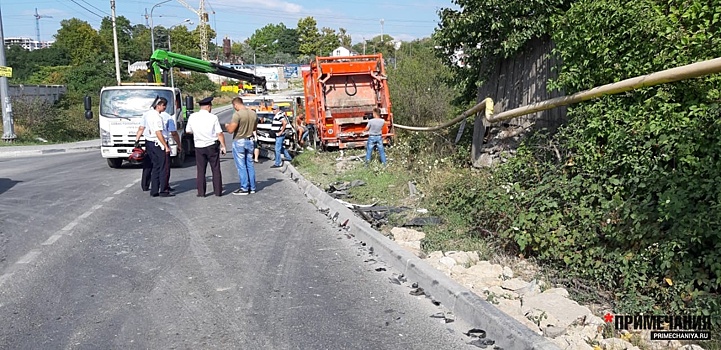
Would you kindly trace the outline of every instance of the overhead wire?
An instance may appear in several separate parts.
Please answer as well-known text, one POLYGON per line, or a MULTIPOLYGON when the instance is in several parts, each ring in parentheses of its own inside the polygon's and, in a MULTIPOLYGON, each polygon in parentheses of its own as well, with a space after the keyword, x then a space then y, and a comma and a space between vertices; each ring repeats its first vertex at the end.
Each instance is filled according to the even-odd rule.
POLYGON ((79 0, 91 7, 106 15, 106 16, 110 16, 110 14, 99 8, 89 3, 88 1, 84 0, 79 0))
POLYGON ((100 18, 102 18, 105 16, 102 16, 91 10, 79 3, 75 0, 69 0, 74 3, 88 12, 100 18))

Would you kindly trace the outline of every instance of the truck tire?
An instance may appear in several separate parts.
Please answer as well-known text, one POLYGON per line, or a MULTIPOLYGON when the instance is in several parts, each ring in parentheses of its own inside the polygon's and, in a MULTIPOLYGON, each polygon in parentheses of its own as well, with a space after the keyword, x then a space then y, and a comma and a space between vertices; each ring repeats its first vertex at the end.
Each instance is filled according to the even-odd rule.
POLYGON ((121 168, 123 161, 123 159, 121 158, 107 158, 107 162, 109 167, 112 168, 121 168))

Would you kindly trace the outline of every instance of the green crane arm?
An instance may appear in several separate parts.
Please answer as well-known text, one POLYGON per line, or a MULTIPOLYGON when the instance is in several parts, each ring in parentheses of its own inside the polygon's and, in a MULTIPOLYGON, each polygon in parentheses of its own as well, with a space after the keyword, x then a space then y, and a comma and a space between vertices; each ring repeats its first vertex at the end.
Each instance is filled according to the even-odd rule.
POLYGON ((210 73, 235 79, 249 82, 255 85, 261 86, 265 89, 266 85, 266 81, 265 77, 255 75, 237 70, 214 63, 191 57, 163 50, 155 50, 150 59, 149 68, 152 69, 155 82, 162 83, 162 70, 167 70, 176 67, 203 73, 210 73))

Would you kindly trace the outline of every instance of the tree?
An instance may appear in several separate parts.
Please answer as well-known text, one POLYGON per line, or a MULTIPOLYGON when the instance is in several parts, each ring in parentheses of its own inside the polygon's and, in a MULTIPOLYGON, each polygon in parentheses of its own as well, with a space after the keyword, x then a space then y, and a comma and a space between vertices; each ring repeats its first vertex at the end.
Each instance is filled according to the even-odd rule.
MULTIPOLYGON (((119 55, 121 59, 125 59, 133 61, 140 59, 140 47, 134 45, 132 38, 133 32, 133 27, 128 19, 123 16, 116 17, 116 26, 119 55)), ((103 44, 102 51, 107 52, 112 52, 114 46, 113 39, 112 21, 108 16, 102 19, 100 28, 98 33, 102 40, 103 44)))
POLYGON ((344 28, 339 28, 338 34, 339 42, 340 40, 340 45, 345 47, 347 48, 351 48, 352 43, 352 39, 350 34, 348 34, 346 29, 344 28))
POLYGON ((54 46, 67 53, 72 63, 76 65, 92 60, 98 56, 102 51, 103 45, 103 41, 99 34, 91 27, 89 23, 80 20, 76 18, 61 21, 61 27, 55 36, 55 40, 54 46))
POLYGON ((438 54, 455 73, 455 79, 463 88, 463 98, 468 101, 475 100, 478 86, 487 73, 485 69, 492 67, 497 60, 514 55, 528 40, 549 34, 552 16, 562 13, 576 0, 540 0, 536 1, 514 0, 505 1, 487 0, 452 0, 459 8, 444 8, 439 11, 440 23, 433 36, 440 47, 438 54), (460 67, 451 60, 454 54, 461 51, 465 56, 466 65, 460 67))
POLYGON ((318 30, 316 20, 312 17, 306 17, 299 20, 297 26, 297 30, 300 44, 299 49, 300 53, 306 55, 318 55, 320 48, 321 35, 318 30))
POLYGON ((433 42, 430 38, 403 44, 414 47, 413 56, 399 52, 399 60, 396 68, 388 67, 388 78, 395 119, 399 124, 414 125, 427 125, 447 121, 452 115, 453 110, 451 102, 455 98, 456 91, 444 82, 451 76, 450 68, 444 66, 442 60, 435 56, 433 49, 433 42))
POLYGON ((319 47, 318 55, 323 56, 329 56, 334 50, 340 46, 340 41, 338 35, 335 30, 330 28, 325 27, 321 29, 320 37, 321 36, 319 47))

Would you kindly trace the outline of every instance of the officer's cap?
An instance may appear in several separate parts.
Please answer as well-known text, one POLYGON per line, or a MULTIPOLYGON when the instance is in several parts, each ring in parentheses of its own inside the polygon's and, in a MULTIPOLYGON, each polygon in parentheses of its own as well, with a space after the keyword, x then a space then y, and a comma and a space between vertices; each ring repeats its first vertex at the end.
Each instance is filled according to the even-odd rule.
POLYGON ((207 97, 199 101, 198 100, 198 104, 202 106, 205 105, 212 105, 212 103, 213 97, 211 96, 209 97, 207 97))

